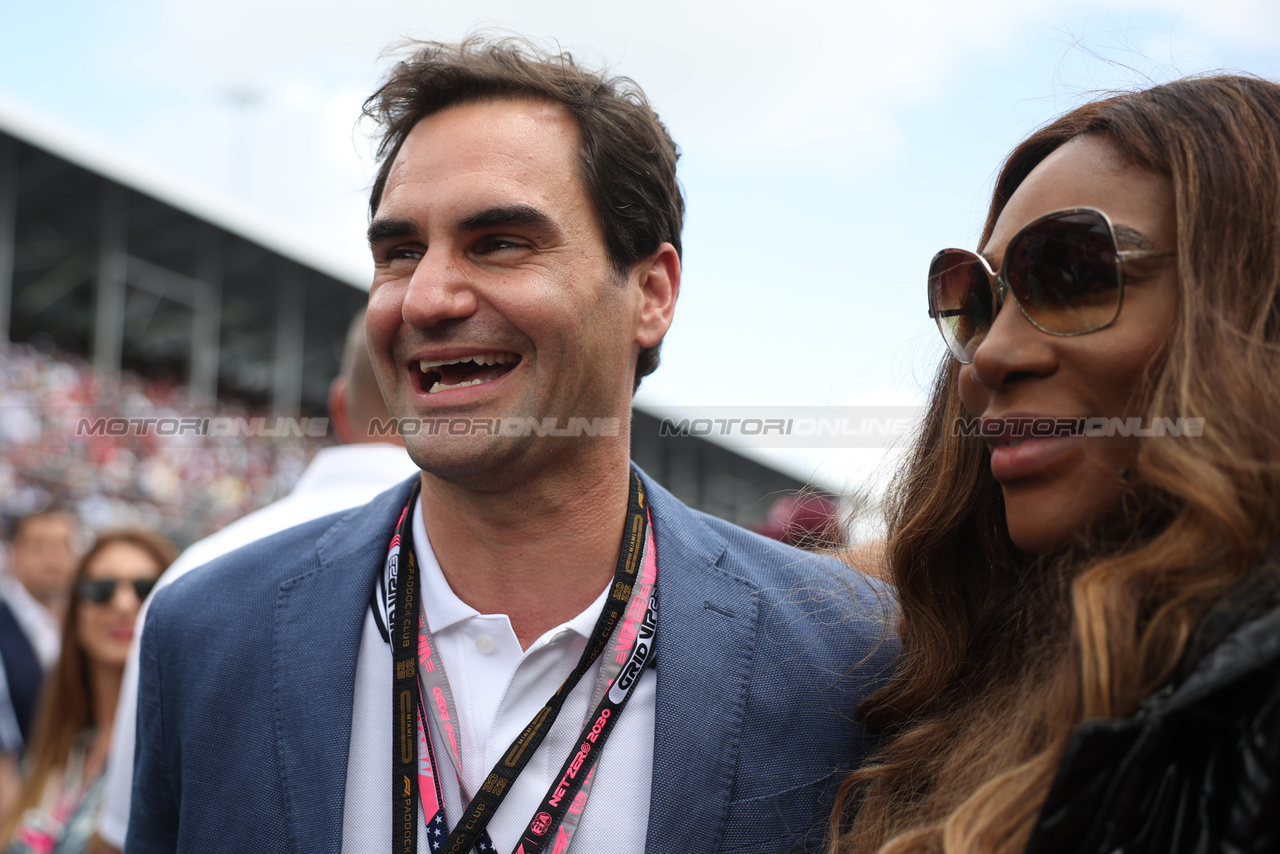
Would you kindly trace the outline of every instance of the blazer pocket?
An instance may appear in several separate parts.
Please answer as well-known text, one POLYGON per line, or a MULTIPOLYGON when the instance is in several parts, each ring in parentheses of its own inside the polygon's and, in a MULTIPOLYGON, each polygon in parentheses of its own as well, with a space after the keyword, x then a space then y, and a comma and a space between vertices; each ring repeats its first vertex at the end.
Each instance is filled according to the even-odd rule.
POLYGON ((793 854, 820 850, 826 834, 835 790, 847 774, 847 770, 838 770, 806 783, 768 794, 730 801, 722 851, 727 852, 770 854, 793 854))

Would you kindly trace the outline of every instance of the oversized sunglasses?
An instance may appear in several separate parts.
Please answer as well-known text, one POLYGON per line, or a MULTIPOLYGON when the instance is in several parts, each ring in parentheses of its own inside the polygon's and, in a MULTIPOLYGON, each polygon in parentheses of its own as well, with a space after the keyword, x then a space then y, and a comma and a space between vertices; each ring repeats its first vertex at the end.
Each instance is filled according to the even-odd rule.
POLYGON ((929 311, 953 356, 961 363, 970 364, 1008 294, 1022 313, 1038 329, 1054 336, 1072 336, 1097 331, 1114 323, 1123 302, 1123 263, 1176 255, 1175 249, 1119 250, 1113 225, 1104 212, 1088 207, 1067 209, 1047 214, 1029 223, 1009 241, 998 275, 984 257, 963 249, 943 249, 932 258, 928 279, 929 311))
POLYGON ((122 583, 131 583, 135 591, 139 602, 143 601, 155 586, 157 579, 134 579, 130 580, 109 578, 100 579, 85 579, 80 581, 78 587, 78 594, 84 600, 97 604, 103 604, 109 601, 114 596, 117 584, 122 583))

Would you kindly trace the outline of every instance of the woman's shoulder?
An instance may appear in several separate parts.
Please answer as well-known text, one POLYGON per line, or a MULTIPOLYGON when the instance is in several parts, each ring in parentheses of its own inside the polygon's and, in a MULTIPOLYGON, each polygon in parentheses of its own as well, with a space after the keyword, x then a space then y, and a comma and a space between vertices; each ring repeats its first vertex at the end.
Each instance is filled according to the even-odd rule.
POLYGON ((1132 717, 1088 721, 1077 730, 1068 747, 1028 848, 1029 853, 1135 850, 1191 851, 1197 841, 1211 840, 1210 850, 1280 850, 1280 818, 1272 808, 1280 794, 1280 598, 1273 601, 1269 579, 1255 577, 1236 587, 1201 622, 1182 668, 1169 684, 1146 699, 1132 717))
POLYGON ((1280 546, 1278 546, 1219 600, 1201 619, 1171 685, 1145 705, 1175 709, 1211 694, 1252 673, 1266 669, 1280 657, 1280 546))

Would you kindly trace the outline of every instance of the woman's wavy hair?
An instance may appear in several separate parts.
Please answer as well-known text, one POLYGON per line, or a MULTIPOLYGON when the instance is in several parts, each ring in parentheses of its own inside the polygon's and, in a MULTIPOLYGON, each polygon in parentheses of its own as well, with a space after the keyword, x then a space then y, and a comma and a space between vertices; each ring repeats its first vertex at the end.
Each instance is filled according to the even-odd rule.
MULTIPOLYGON (((0 840, 10 841, 25 811, 41 803, 45 788, 66 766, 76 738, 94 723, 97 701, 92 692, 87 658, 78 638, 81 602, 74 589, 64 618, 60 653, 57 663, 46 678, 33 727, 32 739, 24 758, 23 786, 16 806, 0 829, 0 840)), ((122 543, 137 547, 154 559, 162 574, 178 555, 171 541, 160 535, 143 529, 124 528, 101 533, 80 560, 74 584, 78 585, 97 556, 109 546, 122 543)))
POLYGON ((868 766, 845 781, 832 822, 832 852, 1020 852, 1026 846, 1073 730, 1087 718, 1131 715, 1142 699, 1170 679, 1205 611, 1252 568, 1280 533, 1280 207, 1280 85, 1248 76, 1213 75, 1186 79, 1085 104, 1037 131, 1010 154, 999 175, 980 244, 985 245, 1005 204, 1032 170, 1063 143, 1089 134, 1109 140, 1130 164, 1170 178, 1176 211, 1178 304, 1163 360, 1151 366, 1136 399, 1147 415, 1204 417, 1203 437, 1141 439, 1135 464, 1123 478, 1120 536, 1093 536, 1052 557, 1037 559, 1019 551, 1009 538, 1000 488, 989 472, 989 450, 973 432, 953 429, 970 418, 958 400, 959 365, 947 355, 935 381, 923 429, 889 496, 888 563, 900 597, 901 670, 858 710, 866 723, 890 736, 868 766))

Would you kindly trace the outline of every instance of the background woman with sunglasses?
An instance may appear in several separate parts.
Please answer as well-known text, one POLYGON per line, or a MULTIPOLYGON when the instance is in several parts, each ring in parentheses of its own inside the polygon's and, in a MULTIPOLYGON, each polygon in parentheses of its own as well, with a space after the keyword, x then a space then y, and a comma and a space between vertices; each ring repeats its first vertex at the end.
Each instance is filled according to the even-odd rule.
POLYGON ((6 854, 72 854, 84 851, 92 832, 93 819, 101 796, 102 778, 123 671, 140 603, 177 554, 172 544, 158 535, 143 530, 122 530, 102 534, 80 562, 76 590, 65 620, 61 657, 47 680, 32 741, 25 758, 24 785, 15 814, 9 818, 3 833, 6 854))
POLYGON ((936 380, 923 432, 891 495, 888 561, 901 601, 902 659, 895 679, 859 709, 866 722, 890 735, 872 763, 847 781, 833 821, 833 852, 1143 852, 1280 850, 1280 563, 1280 86, 1257 79, 1223 76, 1177 82, 1084 105, 1050 124, 1013 150, 998 178, 978 255, 954 249, 938 253, 929 272, 929 306, 951 351, 936 380))

